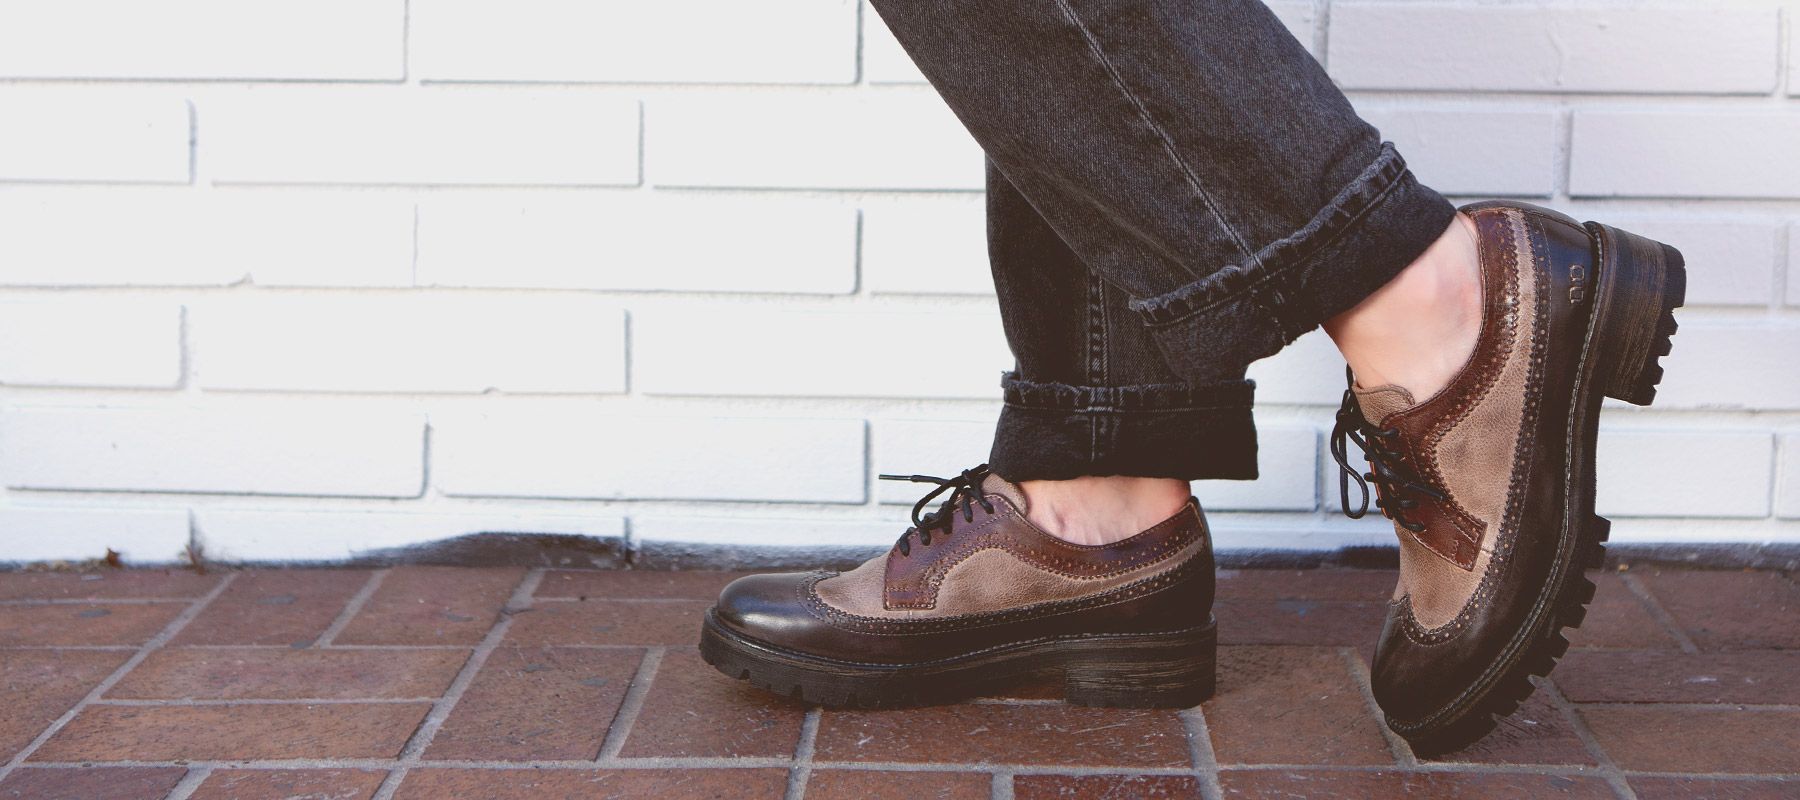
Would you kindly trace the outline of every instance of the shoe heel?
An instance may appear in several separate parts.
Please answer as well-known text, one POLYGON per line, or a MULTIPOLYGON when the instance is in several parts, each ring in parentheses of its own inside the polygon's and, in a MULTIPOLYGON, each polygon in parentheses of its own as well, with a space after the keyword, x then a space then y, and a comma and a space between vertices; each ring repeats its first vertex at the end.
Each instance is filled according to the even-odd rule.
POLYGON ((1211 697, 1215 691, 1216 625, 1210 622, 1203 627, 1164 634, 1084 640, 1068 651, 1064 666, 1065 700, 1072 705, 1135 708, 1190 708, 1211 697))
POLYGON ((1668 245, 1603 224, 1588 222, 1586 226, 1594 242, 1597 268, 1594 315, 1596 374, 1606 395, 1635 405, 1650 406, 1663 373, 1659 359, 1669 353, 1677 325, 1672 312, 1685 301, 1686 278, 1684 261, 1679 251, 1668 245))

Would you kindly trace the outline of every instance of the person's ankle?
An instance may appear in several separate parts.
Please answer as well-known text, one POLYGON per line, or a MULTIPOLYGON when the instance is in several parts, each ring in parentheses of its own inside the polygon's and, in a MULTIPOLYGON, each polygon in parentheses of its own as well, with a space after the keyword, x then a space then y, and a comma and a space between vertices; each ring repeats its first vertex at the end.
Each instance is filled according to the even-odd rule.
POLYGON ((1070 480, 1054 481, 1030 480, 1018 482, 1028 501, 1027 519, 1041 529, 1071 543, 1086 545, 1105 545, 1128 538, 1173 516, 1184 506, 1190 495, 1189 483, 1181 480, 1118 476, 1087 476, 1070 480))
POLYGON ((1404 387, 1421 401, 1439 391, 1456 375, 1472 355, 1481 326, 1483 302, 1476 228, 1469 216, 1459 213, 1449 227, 1423 254, 1387 284, 1350 309, 1326 321, 1324 327, 1339 348, 1363 388, 1394 384, 1404 387))

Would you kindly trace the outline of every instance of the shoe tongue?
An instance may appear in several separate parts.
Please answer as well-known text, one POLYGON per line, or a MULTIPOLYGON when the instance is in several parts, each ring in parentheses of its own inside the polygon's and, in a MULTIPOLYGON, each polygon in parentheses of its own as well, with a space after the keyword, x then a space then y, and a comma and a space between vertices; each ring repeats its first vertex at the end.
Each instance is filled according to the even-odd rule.
POLYGON ((1416 406, 1417 402, 1407 389, 1397 384, 1387 384, 1367 389, 1353 386, 1353 391, 1364 416, 1370 423, 1381 426, 1388 417, 1416 406))
POLYGON ((981 486, 983 493, 993 493, 1000 494, 1016 507, 1020 513, 1025 513, 1030 509, 1023 490, 1018 485, 1002 478, 996 474, 990 473, 983 480, 981 486))

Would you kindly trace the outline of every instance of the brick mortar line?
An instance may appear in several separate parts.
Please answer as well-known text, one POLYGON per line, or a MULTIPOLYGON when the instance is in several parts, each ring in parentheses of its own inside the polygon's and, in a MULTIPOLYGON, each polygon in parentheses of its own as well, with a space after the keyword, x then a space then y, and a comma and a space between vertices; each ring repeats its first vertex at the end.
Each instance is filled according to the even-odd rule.
POLYGON ((100 698, 148 657, 150 653, 162 647, 198 616, 235 581, 238 573, 229 573, 201 598, 190 602, 189 606, 166 625, 154 636, 138 647, 136 651, 63 714, 53 721, 4 765, 0 767, 0 781, 4 781, 10 774, 93 702, 100 698))
POLYGON ((1412 750, 1409 744, 1385 723, 1385 716, 1373 694, 1371 673, 1352 647, 1339 647, 1338 651, 1341 659, 1363 699, 1366 708, 1384 739, 1397 766, 1406 769, 1416 769, 1425 766, 1412 750))
POLYGON ((1199 782, 1201 795, 1206 800, 1222 800, 1222 787, 1218 779, 1218 760, 1210 738, 1210 729, 1200 705, 1177 712, 1189 738, 1189 755, 1193 773, 1199 782))
POLYGON ((990 778, 990 800, 1014 800, 1016 787, 1014 781, 1015 773, 1008 771, 994 771, 990 778))
POLYGON ((645 703, 650 686, 659 670, 666 647, 653 647, 646 649, 616 712, 594 761, 595 764, 616 761, 645 703))
POLYGON ((820 708, 816 706, 807 710, 803 720, 795 752, 793 765, 789 771, 785 800, 803 800, 807 784, 811 774, 817 734, 822 713, 820 708))
POLYGON ((1600 776, 1608 783, 1621 800, 1638 800, 1635 792, 1630 786, 1616 764, 1605 750, 1572 703, 1564 696, 1549 677, 1544 677, 1538 688, 1563 715, 1590 755, 1595 759, 1600 776))
POLYGON ((190 767, 182 778, 162 800, 186 800, 212 775, 214 768, 210 766, 190 767))
POLYGON ((390 800, 412 767, 420 763, 422 755, 484 665, 491 653, 498 648, 513 619, 513 610, 530 607, 531 597, 545 574, 545 569, 536 569, 527 573, 516 586, 497 616, 496 621, 473 651, 449 687, 433 705, 412 736, 403 747, 399 757, 370 800, 390 800))
POLYGON ((0 606, 38 606, 61 605, 145 605, 168 604, 190 604, 200 599, 193 597, 186 598, 172 597, 143 597, 141 598, 107 598, 103 599, 59 598, 26 598, 7 600, 0 600, 0 606))
POLYGON ((322 634, 314 640, 313 647, 328 647, 361 611, 369 599, 380 587, 390 570, 381 569, 374 572, 351 598, 322 634))
POLYGON ((1618 573, 1622 583, 1632 591, 1640 603, 1666 632, 1675 639, 1683 652, 1691 654, 1700 652, 1697 646, 1649 589, 1634 574, 1627 573, 1618 573))
MULTIPOLYGON (((792 765, 789 757, 634 757, 603 764, 585 760, 494 761, 432 760, 414 766, 427 769, 481 769, 499 771, 554 770, 751 769, 784 768, 792 765)), ((977 773, 996 775, 1109 775, 1132 774, 1183 777, 1192 776, 1192 768, 1119 765, 1101 766, 926 762, 842 762, 814 760, 814 767, 827 770, 977 773)), ((1370 773, 1444 773, 1597 777, 1596 768, 1586 765, 1518 765, 1430 762, 1414 770, 1388 765, 1347 765, 1288 763, 1221 765, 1220 772, 1304 771, 1370 773)), ((26 769, 83 769, 129 767, 175 767, 260 770, 335 769, 389 770, 397 765, 393 759, 332 759, 131 761, 31 762, 26 769)), ((1755 773, 1677 772, 1621 769, 1620 774, 1628 778, 1690 778, 1760 782, 1785 782, 1800 778, 1800 773, 1755 773)))

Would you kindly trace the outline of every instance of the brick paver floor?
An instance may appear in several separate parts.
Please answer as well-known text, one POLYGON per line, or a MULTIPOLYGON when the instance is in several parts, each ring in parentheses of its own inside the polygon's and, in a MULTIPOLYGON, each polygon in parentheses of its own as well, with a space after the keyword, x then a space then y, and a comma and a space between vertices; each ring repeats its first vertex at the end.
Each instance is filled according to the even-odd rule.
POLYGON ((1390 571, 1224 571, 1220 584, 1220 694, 1191 710, 1091 710, 1047 700, 1044 686, 957 706, 880 712, 820 710, 758 692, 705 666, 694 647, 700 614, 731 573, 405 567, 399 569, 0 575, 0 798, 622 798, 1481 797, 1800 798, 1800 585, 1784 573, 1639 569, 1604 574, 1589 619, 1553 680, 1485 742, 1443 761, 1421 761, 1380 725, 1369 694, 1368 657, 1394 577, 1390 571))

